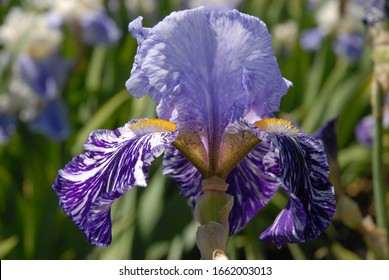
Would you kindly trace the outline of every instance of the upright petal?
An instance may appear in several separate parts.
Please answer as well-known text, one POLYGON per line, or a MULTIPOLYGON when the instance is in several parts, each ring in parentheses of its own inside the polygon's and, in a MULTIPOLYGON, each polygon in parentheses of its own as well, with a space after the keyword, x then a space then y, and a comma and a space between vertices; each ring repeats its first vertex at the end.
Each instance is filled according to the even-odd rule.
POLYGON ((271 43, 271 38, 264 23, 257 18, 232 10, 227 11, 211 10, 201 7, 196 9, 174 12, 153 28, 147 30, 141 26, 139 18, 129 25, 129 29, 138 40, 139 46, 130 78, 126 84, 128 90, 137 97, 149 93, 153 99, 160 103, 158 113, 161 118, 173 118, 179 129, 205 130, 211 138, 221 133, 228 124, 247 115, 251 118, 259 118, 277 111, 281 98, 286 92, 289 85, 281 76, 271 43))
POLYGON ((109 245, 111 241, 111 231, 110 208, 114 200, 134 186, 147 186, 147 171, 153 160, 165 150, 176 137, 175 126, 170 123, 158 120, 139 120, 130 122, 124 126, 113 131, 107 130, 95 130, 83 146, 88 152, 75 157, 59 172, 53 187, 59 198, 61 206, 66 213, 84 233, 89 242, 101 246, 109 245))
POLYGON ((326 230, 335 212, 335 202, 334 189, 328 179, 329 173, 329 169, 324 149, 317 140, 302 133, 300 133, 290 127, 285 127, 286 123, 282 121, 276 121, 273 119, 268 122, 277 123, 271 126, 257 125, 261 128, 269 132, 257 131, 259 137, 269 146, 270 150, 267 156, 273 160, 267 161, 264 157, 265 170, 275 176, 279 180, 281 187, 289 197, 289 202, 277 217, 272 225, 264 232, 260 236, 261 239, 275 243, 279 246, 291 242, 299 242, 308 241, 316 237, 326 230), (277 125, 281 128, 277 132, 277 125))

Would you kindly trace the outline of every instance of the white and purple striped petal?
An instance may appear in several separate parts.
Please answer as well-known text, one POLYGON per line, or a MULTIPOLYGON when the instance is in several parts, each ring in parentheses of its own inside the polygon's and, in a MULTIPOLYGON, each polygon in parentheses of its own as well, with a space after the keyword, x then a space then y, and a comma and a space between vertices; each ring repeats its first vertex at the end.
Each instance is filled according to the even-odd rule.
POLYGON ((266 231, 261 234, 260 238, 264 240, 272 242, 280 246, 286 243, 295 242, 302 242, 311 240, 321 234, 328 226, 335 212, 335 203, 334 188, 328 179, 329 173, 329 169, 324 149, 317 140, 302 133, 291 131, 287 133, 272 132, 266 133, 262 132, 257 133, 263 142, 268 144, 270 148, 268 155, 264 159, 265 170, 278 178, 281 187, 289 197, 289 202, 277 217, 274 222, 266 231), (272 159, 266 162, 266 158, 272 159))
POLYGON ((91 133, 84 146, 87 152, 73 158, 58 174, 53 187, 59 198, 60 204, 64 211, 84 233, 89 242, 101 246, 108 246, 111 241, 111 228, 110 209, 113 201, 135 186, 147 186, 147 171, 153 160, 165 150, 176 137, 176 133, 173 126, 167 126, 158 120, 136 120, 128 123, 124 126, 115 130, 97 130, 91 133))
POLYGON ((232 10, 212 10, 201 7, 196 9, 174 12, 152 28, 142 28, 140 17, 129 24, 129 30, 137 40, 139 45, 130 79, 126 82, 127 90, 137 97, 149 94, 160 104, 158 112, 160 118, 174 120, 180 130, 184 129, 205 131, 210 138, 219 138, 225 127, 232 122, 245 116, 250 122, 277 112, 281 98, 291 84, 282 78, 272 47, 271 38, 264 23, 257 18, 232 10))

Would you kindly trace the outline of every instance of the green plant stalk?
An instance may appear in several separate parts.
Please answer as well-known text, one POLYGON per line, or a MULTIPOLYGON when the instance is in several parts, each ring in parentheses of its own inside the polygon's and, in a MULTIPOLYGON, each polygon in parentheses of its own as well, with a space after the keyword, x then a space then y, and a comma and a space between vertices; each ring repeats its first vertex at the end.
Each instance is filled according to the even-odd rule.
POLYGON ((372 166, 373 182, 374 200, 376 209, 377 225, 384 230, 388 231, 388 223, 386 213, 385 199, 386 195, 384 183, 383 153, 383 92, 381 86, 375 81, 372 87, 373 102, 372 107, 373 113, 375 120, 375 124, 373 142, 372 166))

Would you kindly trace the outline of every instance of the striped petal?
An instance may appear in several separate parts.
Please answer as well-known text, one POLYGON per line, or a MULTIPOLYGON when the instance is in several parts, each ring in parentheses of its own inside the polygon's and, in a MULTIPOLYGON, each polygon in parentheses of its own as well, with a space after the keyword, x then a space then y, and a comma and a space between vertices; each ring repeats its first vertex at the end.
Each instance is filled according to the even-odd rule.
POLYGON ((198 197, 202 194, 202 176, 201 174, 182 153, 172 146, 171 146, 164 152, 163 169, 163 175, 167 176, 171 178, 179 185, 181 190, 179 195, 186 197, 190 206, 195 207, 196 201, 198 197))
POLYGON ((130 122, 124 126, 113 131, 109 130, 97 130, 91 133, 84 146, 87 152, 73 158, 58 174, 53 187, 59 198, 60 204, 64 211, 83 232, 90 243, 106 247, 111 241, 111 228, 110 209, 113 202, 128 190, 135 186, 147 186, 147 171, 153 160, 161 154, 176 137, 175 126, 170 123, 158 120, 148 120, 144 119, 130 122))
POLYGON ((274 222, 266 231, 261 234, 260 238, 267 241, 272 242, 280 246, 286 243, 308 241, 316 237, 326 230, 335 212, 335 202, 334 189, 328 179, 329 173, 329 169, 324 149, 317 140, 311 137, 297 131, 281 122, 277 124, 259 127, 268 131, 268 132, 261 131, 257 132, 263 143, 267 143, 270 149, 268 156, 269 161, 265 162, 265 169, 278 178, 281 187, 289 197, 289 202, 277 217, 274 222), (280 128, 275 130, 278 124, 280 128))
POLYGON ((261 143, 252 150, 231 172, 228 176, 226 181, 229 185, 227 192, 234 196, 234 204, 229 216, 230 234, 233 235, 244 228, 251 218, 256 215, 259 210, 265 206, 278 189, 279 185, 279 182, 267 168, 267 162, 272 161, 270 157, 274 155, 268 153, 269 148, 261 143))

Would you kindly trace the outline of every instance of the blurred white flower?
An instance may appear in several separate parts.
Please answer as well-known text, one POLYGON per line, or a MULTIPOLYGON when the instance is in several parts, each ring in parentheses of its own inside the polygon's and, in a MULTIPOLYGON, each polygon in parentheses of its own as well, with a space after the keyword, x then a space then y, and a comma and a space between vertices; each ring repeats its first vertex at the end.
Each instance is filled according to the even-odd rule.
POLYGON ((157 8, 158 8, 161 1, 159 0, 126 0, 125 3, 127 10, 128 8, 129 13, 138 16, 139 14, 146 15, 152 14, 155 13, 157 8))
MULTIPOLYGON (((86 13, 94 11, 104 11, 103 0, 52 0, 47 2, 48 4, 47 8, 52 12, 59 16, 65 21, 73 20, 83 16, 86 13)), ((41 0, 35 0, 37 2, 41 0)))
POLYGON ((286 55, 292 51, 296 44, 298 33, 298 28, 297 23, 293 20, 289 20, 287 21, 282 23, 276 24, 273 28, 273 32, 274 48, 282 53, 286 55))
POLYGON ((318 26, 321 30, 323 35, 327 35, 337 29, 345 29, 349 30, 351 29, 355 29, 358 24, 361 24, 361 19, 364 13, 363 6, 358 2, 354 0, 347 1, 344 7, 341 7, 341 1, 337 0, 327 0, 322 2, 319 6, 315 18, 318 26))
POLYGON ((29 11, 25 11, 18 7, 16 7, 11 9, 2 26, 0 26, 0 44, 3 45, 6 50, 11 51, 16 51, 23 53, 27 53, 33 57, 43 57, 53 53, 57 50, 62 40, 62 32, 57 29, 50 27, 46 19, 45 15, 29 11))

